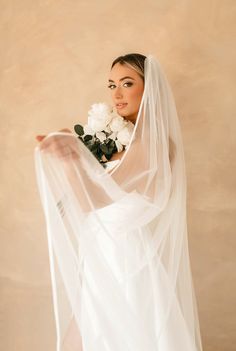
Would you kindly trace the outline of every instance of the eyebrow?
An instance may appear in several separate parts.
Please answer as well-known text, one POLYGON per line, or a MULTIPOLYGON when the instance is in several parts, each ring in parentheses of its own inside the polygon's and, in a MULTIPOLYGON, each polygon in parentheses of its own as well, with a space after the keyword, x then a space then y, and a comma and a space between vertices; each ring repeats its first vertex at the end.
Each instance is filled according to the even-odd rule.
MULTIPOLYGON (((122 78, 118 81, 123 81, 123 80, 128 78, 133 80, 135 79, 129 76, 126 76, 122 78)), ((109 78, 108 82, 113 82, 114 84, 114 81, 110 79, 109 78)))

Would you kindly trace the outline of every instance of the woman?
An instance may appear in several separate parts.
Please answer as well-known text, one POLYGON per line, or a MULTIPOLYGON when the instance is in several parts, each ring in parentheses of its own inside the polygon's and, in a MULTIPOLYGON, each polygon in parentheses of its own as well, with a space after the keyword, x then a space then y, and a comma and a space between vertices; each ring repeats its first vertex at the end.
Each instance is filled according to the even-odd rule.
POLYGON ((46 136, 37 136, 41 146, 35 149, 36 166, 39 188, 46 218, 52 279, 57 336, 57 350, 86 350, 184 351, 202 351, 200 331, 188 252, 186 216, 186 185, 184 159, 180 127, 173 98, 167 81, 158 62, 152 55, 130 54, 116 58, 112 65, 109 77, 109 86, 113 103, 121 116, 135 124, 134 130, 129 144, 123 153, 114 154, 107 169, 103 168, 82 142, 66 130, 46 136))

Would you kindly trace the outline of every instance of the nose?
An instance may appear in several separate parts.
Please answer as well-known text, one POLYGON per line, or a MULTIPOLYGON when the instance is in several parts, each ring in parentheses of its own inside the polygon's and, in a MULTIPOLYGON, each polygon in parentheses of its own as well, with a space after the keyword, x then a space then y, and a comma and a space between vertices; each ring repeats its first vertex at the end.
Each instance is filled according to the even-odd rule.
POLYGON ((123 94, 122 95, 122 91, 120 87, 117 87, 114 92, 114 97, 117 98, 122 98, 123 94))

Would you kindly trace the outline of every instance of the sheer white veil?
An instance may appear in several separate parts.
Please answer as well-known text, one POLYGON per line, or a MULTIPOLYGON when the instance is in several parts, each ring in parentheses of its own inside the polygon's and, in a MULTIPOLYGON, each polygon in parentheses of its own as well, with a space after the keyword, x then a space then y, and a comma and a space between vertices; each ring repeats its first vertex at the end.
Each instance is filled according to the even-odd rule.
POLYGON ((101 350, 169 351, 198 351, 202 350, 197 308, 189 258, 186 215, 186 183, 184 154, 180 126, 172 93, 164 73, 157 59, 151 54, 145 59, 144 74, 144 90, 131 141, 120 161, 109 174, 81 141, 74 134, 58 132, 49 134, 42 143, 46 143, 53 139, 67 147, 69 156, 61 158, 55 154, 41 151, 40 147, 35 147, 35 161, 38 186, 46 221, 57 337, 57 350, 60 351, 71 319, 74 318, 83 340, 84 350, 100 350, 98 346, 99 336, 106 336, 101 350), (84 291, 90 291, 85 297, 84 291))

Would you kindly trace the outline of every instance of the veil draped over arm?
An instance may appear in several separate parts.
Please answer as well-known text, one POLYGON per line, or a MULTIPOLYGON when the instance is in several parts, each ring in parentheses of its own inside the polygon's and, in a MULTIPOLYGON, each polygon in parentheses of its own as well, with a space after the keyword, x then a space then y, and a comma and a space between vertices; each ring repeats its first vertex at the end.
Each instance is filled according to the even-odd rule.
POLYGON ((62 351, 63 343, 72 318, 81 336, 84 351, 202 351, 199 321, 189 258, 186 217, 186 182, 184 154, 180 127, 173 97, 168 83, 159 63, 154 56, 148 55, 145 61, 144 78, 145 82, 143 95, 131 140, 119 163, 108 173, 82 142, 74 134, 58 132, 49 134, 41 143, 45 142, 51 138, 58 138, 63 135, 68 149, 68 156, 63 159, 52 153, 42 151, 38 146, 35 150, 35 161, 38 186, 46 221, 57 338, 57 351, 62 351))

